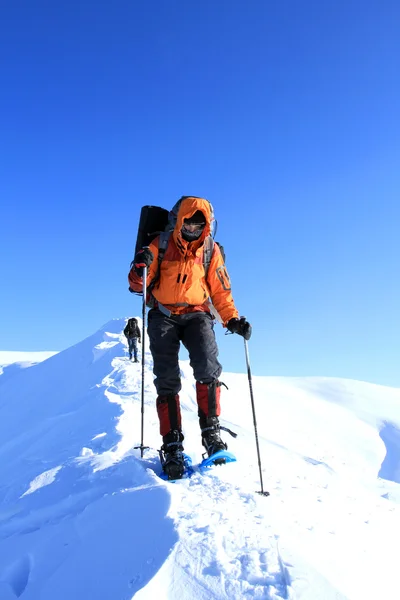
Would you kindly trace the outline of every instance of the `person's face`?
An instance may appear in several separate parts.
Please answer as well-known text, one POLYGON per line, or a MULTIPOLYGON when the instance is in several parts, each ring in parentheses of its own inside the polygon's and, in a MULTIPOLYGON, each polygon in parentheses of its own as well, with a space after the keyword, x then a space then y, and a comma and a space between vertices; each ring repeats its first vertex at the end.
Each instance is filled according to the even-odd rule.
POLYGON ((204 226, 203 224, 187 223, 183 223, 183 229, 187 231, 187 232, 191 232, 200 231, 204 226))

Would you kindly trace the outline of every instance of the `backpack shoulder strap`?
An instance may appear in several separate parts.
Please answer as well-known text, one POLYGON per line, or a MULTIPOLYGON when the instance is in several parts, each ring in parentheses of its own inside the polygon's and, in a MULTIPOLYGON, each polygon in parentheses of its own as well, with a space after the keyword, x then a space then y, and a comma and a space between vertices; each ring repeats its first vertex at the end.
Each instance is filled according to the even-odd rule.
MULTIPOLYGON (((203 264, 205 273, 205 277, 207 281, 207 277, 212 256, 214 249, 214 245, 215 243, 219 246, 218 242, 215 242, 211 235, 205 239, 204 244, 203 264)), ((211 298, 208 298, 208 304, 211 314, 215 320, 223 324, 223 321, 217 310, 213 304, 211 298)))
POLYGON ((172 231, 165 231, 160 234, 159 238, 158 255, 158 260, 159 264, 162 262, 168 243, 172 231))
POLYGON ((158 280, 160 276, 161 263, 164 257, 172 231, 164 231, 159 235, 158 256, 158 261, 157 270, 155 275, 153 279, 150 283, 148 287, 148 291, 151 292, 158 280))
POLYGON ((205 278, 207 279, 208 272, 214 248, 214 240, 211 235, 210 235, 205 238, 204 244, 203 259, 203 263, 205 274, 205 278))

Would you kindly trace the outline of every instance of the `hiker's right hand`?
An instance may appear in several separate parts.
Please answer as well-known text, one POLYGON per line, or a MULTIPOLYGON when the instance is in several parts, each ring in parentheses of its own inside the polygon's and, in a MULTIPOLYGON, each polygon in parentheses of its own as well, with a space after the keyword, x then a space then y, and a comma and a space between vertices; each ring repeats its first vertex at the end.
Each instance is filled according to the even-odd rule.
POLYGON ((148 247, 144 247, 136 253, 133 263, 134 268, 135 272, 139 277, 143 277, 143 269, 150 266, 154 258, 153 254, 148 247))

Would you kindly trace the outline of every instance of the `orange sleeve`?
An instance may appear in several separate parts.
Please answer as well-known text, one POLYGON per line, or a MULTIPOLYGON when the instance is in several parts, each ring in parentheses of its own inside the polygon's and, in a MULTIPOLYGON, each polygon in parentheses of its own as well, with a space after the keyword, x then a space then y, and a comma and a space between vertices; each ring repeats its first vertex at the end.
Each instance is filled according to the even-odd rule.
POLYGON ((230 279, 219 248, 215 242, 207 277, 207 282, 210 289, 210 296, 213 303, 223 321, 224 325, 232 318, 238 318, 239 314, 235 306, 231 290, 231 286, 230 279))
MULTIPOLYGON (((153 240, 153 241, 149 246, 149 248, 153 254, 153 261, 148 269, 147 280, 147 287, 154 278, 157 273, 158 267, 158 252, 159 236, 153 240)), ((135 271, 132 264, 132 267, 128 275, 128 280, 130 289, 136 292, 141 293, 143 288, 143 278, 138 276, 135 271)))

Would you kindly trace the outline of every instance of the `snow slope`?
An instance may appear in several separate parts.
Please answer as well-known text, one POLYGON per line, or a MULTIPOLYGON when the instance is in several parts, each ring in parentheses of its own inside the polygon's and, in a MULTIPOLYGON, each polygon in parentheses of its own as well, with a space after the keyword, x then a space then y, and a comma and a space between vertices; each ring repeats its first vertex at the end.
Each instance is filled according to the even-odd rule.
POLYGON ((32 366, 56 354, 56 352, 46 352, 42 351, 36 352, 3 351, 0 351, 0 375, 11 376, 17 373, 20 369, 32 366))
MULTIPOLYGON (((160 447, 150 355, 146 353, 145 394, 145 443, 151 447, 142 458, 134 446, 140 443, 140 385, 141 365, 128 362, 122 333, 124 319, 116 319, 82 342, 10 377, 0 376, 0 600, 118 600, 134 598, 140 600, 192 600, 261 598, 271 600, 298 598, 304 600, 381 599, 395 597, 397 558, 392 538, 400 529, 400 390, 355 381, 320 378, 253 377, 264 484, 271 494, 267 499, 255 493, 260 487, 247 375, 224 373, 222 379, 230 389, 223 389, 223 423, 238 433, 237 439, 228 437, 229 448, 239 457, 237 462, 173 484, 161 480, 156 474, 159 468, 156 448, 160 447)), ((181 394, 186 451, 199 461, 202 451, 197 420, 194 384, 188 362, 181 362, 183 386, 181 394)))

